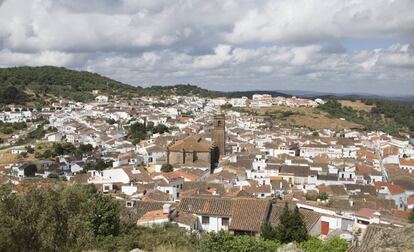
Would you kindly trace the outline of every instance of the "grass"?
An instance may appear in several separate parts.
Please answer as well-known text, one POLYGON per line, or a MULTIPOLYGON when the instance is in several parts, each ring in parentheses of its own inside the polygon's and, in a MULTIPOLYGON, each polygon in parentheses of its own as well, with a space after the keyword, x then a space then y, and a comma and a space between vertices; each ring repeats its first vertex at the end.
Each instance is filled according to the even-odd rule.
POLYGON ((338 102, 340 102, 342 106, 347 106, 352 108, 356 110, 360 110, 368 112, 370 112, 374 105, 367 105, 362 102, 359 100, 352 101, 348 100, 341 100, 338 102))
POLYGON ((362 126, 358 124, 329 116, 326 112, 322 111, 317 108, 304 108, 306 107, 293 108, 282 106, 274 106, 269 108, 260 108, 256 109, 250 108, 249 110, 258 114, 259 115, 263 115, 275 113, 279 114, 283 112, 291 112, 292 114, 286 117, 281 117, 279 116, 275 119, 276 121, 286 125, 293 126, 306 127, 314 130, 323 129, 330 129, 335 130, 348 129, 361 128, 362 126))

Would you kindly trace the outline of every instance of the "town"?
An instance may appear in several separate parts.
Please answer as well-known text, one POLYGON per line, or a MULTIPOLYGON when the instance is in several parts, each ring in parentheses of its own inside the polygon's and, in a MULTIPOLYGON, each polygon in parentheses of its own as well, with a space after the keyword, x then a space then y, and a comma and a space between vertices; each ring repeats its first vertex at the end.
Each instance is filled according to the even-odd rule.
POLYGON ((335 236, 348 241, 352 251, 363 251, 374 234, 387 227, 403 227, 410 223, 409 217, 414 207, 414 147, 409 138, 398 138, 379 131, 367 132, 357 129, 324 129, 314 130, 304 127, 288 127, 272 117, 252 114, 247 110, 272 107, 291 108, 315 108, 326 102, 322 99, 309 99, 276 97, 266 94, 256 94, 250 98, 209 98, 193 96, 146 96, 129 99, 102 94, 96 89, 94 102, 85 103, 66 100, 55 101, 49 106, 28 109, 22 106, 10 106, 0 114, 1 127, 0 180, 2 185, 11 184, 14 192, 19 192, 25 183, 44 184, 59 180, 68 184, 93 184, 100 191, 121 202, 134 217, 134 223, 142 227, 172 222, 188 232, 218 232, 223 230, 235 235, 259 236, 263 225, 267 223, 276 226, 285 205, 298 208, 303 217, 308 234, 323 240, 335 236))

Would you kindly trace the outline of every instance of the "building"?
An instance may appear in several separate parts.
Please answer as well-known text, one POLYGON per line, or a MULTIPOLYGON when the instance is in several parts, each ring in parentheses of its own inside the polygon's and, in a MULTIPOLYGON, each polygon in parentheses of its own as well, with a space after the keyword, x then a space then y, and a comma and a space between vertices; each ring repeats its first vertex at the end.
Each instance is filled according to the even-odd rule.
POLYGON ((221 115, 215 115, 214 118, 214 125, 212 136, 213 141, 214 141, 218 148, 220 155, 225 155, 225 117, 222 113, 221 115))
POLYGON ((204 140, 200 137, 194 136, 189 136, 181 140, 179 140, 167 147, 167 162, 172 165, 191 165, 203 166, 212 170, 216 165, 218 161, 219 154, 218 149, 215 143, 210 141, 204 140))

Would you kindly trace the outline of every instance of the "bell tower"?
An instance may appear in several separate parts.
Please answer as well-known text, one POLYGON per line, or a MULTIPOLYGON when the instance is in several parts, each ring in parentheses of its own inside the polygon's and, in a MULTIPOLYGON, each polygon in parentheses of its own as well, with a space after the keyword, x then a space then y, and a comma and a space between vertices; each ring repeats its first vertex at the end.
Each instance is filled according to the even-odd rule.
POLYGON ((219 114, 221 115, 215 115, 214 117, 213 130, 212 135, 212 139, 216 144, 218 148, 220 155, 224 155, 225 153, 225 118, 224 114, 219 114))

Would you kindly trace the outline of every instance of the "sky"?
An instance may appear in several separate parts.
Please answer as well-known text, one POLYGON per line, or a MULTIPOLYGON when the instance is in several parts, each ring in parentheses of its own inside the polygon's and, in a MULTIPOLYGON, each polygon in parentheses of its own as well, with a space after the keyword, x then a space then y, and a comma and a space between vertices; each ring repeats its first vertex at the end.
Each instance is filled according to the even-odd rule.
POLYGON ((132 85, 146 86, 188 83, 214 90, 232 91, 239 90, 302 90, 343 93, 364 93, 386 95, 414 95, 414 0, 194 0, 0 0, 0 67, 53 65, 95 72, 132 85))

